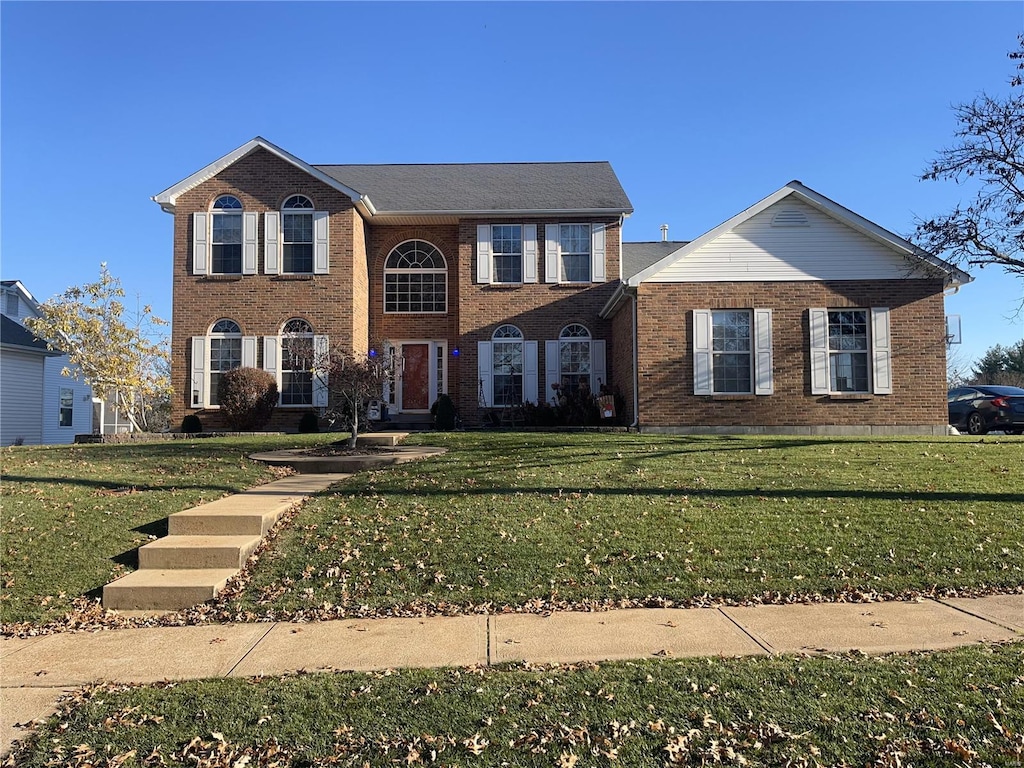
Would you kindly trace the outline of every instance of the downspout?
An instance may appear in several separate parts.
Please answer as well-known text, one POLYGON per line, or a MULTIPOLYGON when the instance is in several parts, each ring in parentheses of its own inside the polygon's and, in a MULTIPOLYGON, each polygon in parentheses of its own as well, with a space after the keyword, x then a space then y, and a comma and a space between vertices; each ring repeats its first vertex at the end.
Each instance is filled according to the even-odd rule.
POLYGON ((633 396, 634 419, 629 428, 636 428, 639 433, 639 378, 638 361, 639 357, 638 352, 638 290, 632 294, 632 326, 633 341, 632 346, 634 391, 633 396))

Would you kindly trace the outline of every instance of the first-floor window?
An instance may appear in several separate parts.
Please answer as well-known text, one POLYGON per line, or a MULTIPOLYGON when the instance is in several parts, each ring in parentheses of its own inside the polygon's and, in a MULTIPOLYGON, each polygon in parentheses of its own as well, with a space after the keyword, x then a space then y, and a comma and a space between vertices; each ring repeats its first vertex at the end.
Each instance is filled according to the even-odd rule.
POLYGON ((503 325, 496 330, 492 338, 493 384, 493 406, 502 406, 518 405, 523 402, 523 381, 524 367, 523 336, 520 330, 512 325, 503 325))
POLYGON ((313 330, 310 324, 302 319, 292 319, 285 324, 281 342, 281 405, 313 405, 313 330))
POLYGON ((751 313, 746 310, 712 311, 712 355, 713 389, 714 393, 752 393, 751 328, 751 313))
POLYGON ((59 399, 59 427, 69 427, 73 426, 74 389, 70 388, 60 388, 59 399))
POLYGON ((591 335, 587 328, 580 324, 570 324, 562 330, 559 340, 559 377, 562 394, 569 396, 581 390, 590 392, 591 364, 591 335))
POLYGON ((828 337, 830 389, 834 392, 870 392, 869 379, 869 354, 868 315, 867 310, 829 310, 828 315, 828 337))
POLYGON ((216 322, 211 330, 209 342, 210 354, 210 382, 208 398, 208 404, 212 406, 219 405, 219 399, 218 392, 220 380, 223 374, 242 365, 242 338, 240 326, 234 321, 229 319, 223 319, 216 322))

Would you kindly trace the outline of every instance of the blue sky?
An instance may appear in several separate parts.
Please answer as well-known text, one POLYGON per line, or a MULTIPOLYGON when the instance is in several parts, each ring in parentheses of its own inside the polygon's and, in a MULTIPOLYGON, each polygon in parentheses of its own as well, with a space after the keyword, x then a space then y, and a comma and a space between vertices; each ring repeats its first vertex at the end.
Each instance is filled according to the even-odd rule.
MULTIPOLYGON (((955 125, 950 106, 982 91, 1005 95, 1012 66, 1005 56, 1024 27, 1024 3, 411 3, 65 3, 3 2, 0 6, 0 135, 2 202, 2 278, 21 280, 40 300, 96 277, 101 261, 160 315, 170 318, 172 220, 149 197, 259 134, 310 163, 362 163, 610 160, 637 210, 625 227, 626 240, 657 240, 661 223, 669 223, 671 239, 693 239, 795 178, 897 234, 910 234, 916 218, 942 213, 970 197, 970 189, 916 179, 936 150, 951 143, 955 125)), ((963 316, 963 359, 978 357, 989 345, 1024 339, 1024 316, 1011 317, 1024 297, 1024 283, 990 267, 947 303, 947 312, 963 316)))

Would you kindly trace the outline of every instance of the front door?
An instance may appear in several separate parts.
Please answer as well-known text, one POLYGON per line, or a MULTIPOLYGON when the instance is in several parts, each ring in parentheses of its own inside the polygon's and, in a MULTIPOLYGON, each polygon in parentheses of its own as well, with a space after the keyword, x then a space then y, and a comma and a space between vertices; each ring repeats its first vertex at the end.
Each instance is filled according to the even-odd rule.
POLYGON ((401 406, 403 411, 427 411, 430 407, 430 366, 431 360, 429 343, 403 343, 401 347, 402 362, 401 391, 401 406))

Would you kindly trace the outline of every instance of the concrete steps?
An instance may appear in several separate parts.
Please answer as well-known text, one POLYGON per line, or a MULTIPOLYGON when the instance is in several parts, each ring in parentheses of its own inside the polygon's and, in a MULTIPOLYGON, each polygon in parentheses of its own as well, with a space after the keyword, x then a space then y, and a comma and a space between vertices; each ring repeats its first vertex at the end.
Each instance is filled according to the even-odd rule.
POLYGON ((168 536, 146 544, 139 549, 139 569, 103 587, 103 605, 107 608, 124 611, 157 611, 180 610, 214 598, 241 569, 266 534, 282 515, 309 496, 344 478, 345 474, 303 474, 289 477, 171 515, 168 519, 168 536))

